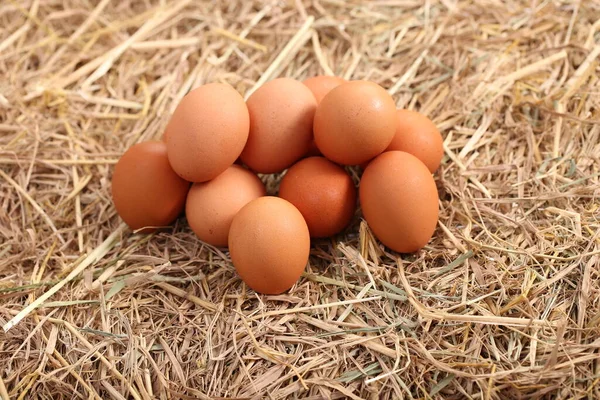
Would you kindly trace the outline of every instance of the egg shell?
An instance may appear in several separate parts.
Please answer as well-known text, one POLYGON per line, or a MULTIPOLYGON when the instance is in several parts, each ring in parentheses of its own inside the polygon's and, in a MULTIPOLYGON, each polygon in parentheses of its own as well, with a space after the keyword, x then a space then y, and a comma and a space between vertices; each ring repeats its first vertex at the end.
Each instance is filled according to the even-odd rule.
POLYGON ((180 101, 167 126, 164 134, 167 144, 169 160, 174 170, 183 178, 192 182, 203 182, 213 179, 234 163, 241 153, 246 143, 249 132, 249 114, 245 103, 241 95, 232 86, 222 83, 210 83, 192 90, 180 101))
MULTIPOLYGON (((341 77, 320 75, 305 79, 302 83, 310 89, 317 101, 317 105, 320 103, 324 96, 334 88, 347 81, 341 77)), ((322 155, 313 138, 308 151, 305 156, 307 157, 318 156, 322 155)))
POLYGON ((291 288, 300 277, 308 261, 310 246, 310 239, 308 227, 299 210, 286 200, 277 197, 265 196, 252 201, 242 208, 234 218, 229 232, 229 248, 232 261, 235 268, 241 278, 250 288, 259 293, 268 294, 279 294, 291 288))
MULTIPOLYGON (((431 173, 435 173, 439 166, 443 157, 443 139, 437 127, 429 118, 422 114, 415 111, 404 109, 398 109, 396 131, 392 141, 385 151, 390 151, 394 150, 407 152, 419 158, 429 169, 431 173)), ((368 162, 359 165, 364 170, 368 164, 368 162)))
POLYGON ((312 139, 312 126, 316 105, 316 101, 311 91, 299 81, 288 78, 279 78, 266 83, 255 91, 247 100, 247 105, 250 115, 250 132, 246 146, 241 155, 242 161, 251 169, 259 173, 274 173, 283 171, 307 153, 312 139))
POLYGON ((159 141, 149 141, 133 145, 122 156, 117 163, 114 170, 111 189, 113 201, 118 214, 129 227, 134 230, 147 228, 140 231, 146 233, 154 231, 156 227, 163 227, 172 223, 183 210, 190 183, 178 176, 172 169, 168 160, 166 143, 159 141))
POLYGON ((325 96, 328 93, 334 88, 346 82, 343 78, 332 76, 319 75, 319 76, 312 77, 305 79, 302 83, 310 89, 317 101, 317 104, 321 102, 321 101, 325 96))
POLYGON ((417 158, 409 153, 397 151, 392 151, 381 154, 369 163, 362 176, 359 188, 359 194, 363 215, 373 233, 384 245, 400 253, 409 253, 414 252, 426 245, 431 238, 437 225, 439 208, 438 201, 438 194, 435 182, 428 168, 417 158))
POLYGON ((314 119, 314 136, 316 144, 323 155, 334 162, 345 165, 358 165, 373 158, 385 150, 390 143, 394 135, 396 126, 396 108, 393 99, 383 88, 375 83, 367 81, 350 81, 334 88, 326 95, 318 106, 314 119))
POLYGON ((441 162, 444 153, 443 146, 443 139, 437 127, 427 116, 415 111, 404 109, 397 109, 397 122, 395 135, 386 151, 390 151, 395 150, 407 152, 417 157, 427 166, 431 173, 435 173, 441 162))
POLYGON ((266 194, 265 186, 259 178, 252 172, 238 165, 233 165, 221 174, 211 181, 193 184, 188 194, 186 202, 186 216, 190 227, 200 240, 217 247, 225 247, 228 243, 229 228, 234 217, 240 209, 251 201, 266 194))
POLYGON ((288 170, 280 183, 279 196, 296 206, 306 221, 311 237, 320 238, 332 236, 340 232, 350 223, 355 211, 357 195, 355 186, 349 174, 341 167, 322 157, 311 157, 299 161, 288 170))

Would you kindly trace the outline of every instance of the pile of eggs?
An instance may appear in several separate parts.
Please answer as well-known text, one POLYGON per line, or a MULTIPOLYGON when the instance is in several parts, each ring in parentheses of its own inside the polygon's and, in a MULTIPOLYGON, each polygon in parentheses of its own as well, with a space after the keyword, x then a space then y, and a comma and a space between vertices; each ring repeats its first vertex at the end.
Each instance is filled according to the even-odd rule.
POLYGON ((184 210, 190 227, 201 241, 217 247, 228 247, 234 267, 245 283, 258 293, 279 294, 292 287, 301 275, 308 261, 311 238, 331 237, 343 231, 350 223, 356 211, 358 197, 364 218, 375 236, 390 249, 402 253, 414 252, 426 245, 434 233, 438 217, 438 193, 432 175, 439 167, 443 154, 441 134, 431 120, 415 111, 396 109, 394 100, 381 86, 369 81, 349 81, 329 76, 317 76, 301 82, 290 78, 274 79, 260 87, 245 101, 235 89, 224 83, 209 83, 190 91, 177 106, 165 130, 162 140, 139 143, 128 149, 117 163, 112 180, 112 196, 117 213, 131 229, 148 233, 172 223, 184 210), (258 175, 284 172, 277 196, 268 196, 264 185, 258 175), (363 170, 358 191, 345 166, 360 166, 363 170))

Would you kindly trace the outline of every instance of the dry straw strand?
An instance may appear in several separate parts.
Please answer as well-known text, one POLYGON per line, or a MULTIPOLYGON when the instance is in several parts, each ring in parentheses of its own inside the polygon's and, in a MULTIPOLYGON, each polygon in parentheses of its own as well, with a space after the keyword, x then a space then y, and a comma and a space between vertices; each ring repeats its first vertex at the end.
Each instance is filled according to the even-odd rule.
POLYGON ((99 246, 88 255, 63 279, 57 283, 50 289, 21 311, 12 319, 3 326, 5 333, 17 324, 45 301, 57 292, 64 286, 82 272, 86 268, 106 255, 112 246, 114 245, 117 238, 126 227, 123 223, 99 246))
MULTIPOLYGON (((380 0, 375 1, 307 0, 194 1, 186 0, 11 0, 0 3, 0 234, 0 325, 11 329, 0 336, 0 398, 105 398, 174 399, 288 398, 433 399, 600 398, 600 222, 600 123, 600 6, 597 1, 562 1, 380 0), (176 104, 191 89, 208 82, 225 82, 247 97, 263 83, 279 77, 305 78, 322 74, 375 81, 392 94, 396 105, 425 113, 437 124, 444 138, 444 159, 434 176, 439 194, 439 223, 431 242, 414 254, 398 255, 381 245, 358 210, 350 227, 335 238, 314 241, 306 271, 292 289, 276 296, 257 295, 239 279, 227 251, 199 242, 183 217, 152 235, 129 234, 112 205, 110 182, 115 163, 130 144, 160 138, 176 104)), ((271 194, 275 194, 280 176, 263 176, 271 194)), ((349 167, 358 185, 362 169, 349 167)))

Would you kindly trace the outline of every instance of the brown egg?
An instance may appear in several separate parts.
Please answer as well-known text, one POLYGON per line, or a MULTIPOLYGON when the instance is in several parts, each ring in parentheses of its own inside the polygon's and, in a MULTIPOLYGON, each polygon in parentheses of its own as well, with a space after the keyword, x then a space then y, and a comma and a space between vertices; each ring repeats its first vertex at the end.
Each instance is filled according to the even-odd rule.
POLYGON ((311 157, 302 160, 291 167, 286 173, 280 184, 279 195, 283 199, 287 200, 297 207, 304 217, 308 226, 311 237, 319 238, 332 236, 340 232, 350 223, 355 211, 357 194, 355 186, 349 174, 341 167, 322 157, 311 157))
POLYGON ((228 236, 231 223, 234 217, 241 208, 251 201, 266 194, 265 187, 261 180, 252 172, 238 165, 233 165, 221 174, 211 181, 193 184, 189 192, 186 203, 186 214, 188 222, 191 228, 202 241, 217 247, 225 247, 228 243, 228 236))
POLYGON ((334 88, 346 82, 347 81, 342 78, 334 76, 325 76, 321 75, 305 79, 302 83, 310 89, 317 101, 317 104, 320 103, 323 98, 328 93, 334 88))
POLYGON ((333 89, 326 95, 318 106, 314 119, 314 135, 317 146, 324 156, 337 163, 347 165, 358 165, 376 156, 385 150, 394 136, 396 124, 396 110, 394 101, 391 97, 381 86, 369 81, 350 81, 333 89))
MULTIPOLYGON (((343 78, 332 76, 325 76, 321 75, 305 79, 302 83, 310 89, 317 101, 317 106, 326 94, 339 85, 346 82, 343 78)), ((313 138, 310 146, 305 156, 307 157, 318 156, 322 155, 313 138)))
POLYGON ((360 201, 364 217, 375 236, 385 245, 391 249, 401 253, 409 253, 414 252, 426 245, 434 233, 438 219, 438 195, 436 185, 429 169, 416 157, 408 153, 397 151, 390 151, 382 154, 375 158, 367 167, 362 176, 359 188, 360 201))
POLYGON ((247 100, 247 105, 250 115, 250 132, 246 146, 241 155, 242 161, 251 169, 260 173, 274 173, 283 171, 307 153, 312 139, 312 126, 316 105, 316 101, 310 90, 300 82, 289 78, 280 78, 268 82, 254 92, 247 100))
POLYGON ((310 249, 310 240, 309 231, 305 221, 298 209, 287 201, 277 197, 265 196, 252 201, 242 208, 234 218, 229 232, 229 250, 234 267, 244 282, 254 291, 265 294, 280 294, 292 287, 301 275, 307 263, 310 249))
POLYGON ((167 226, 176 219, 183 209, 190 184, 175 173, 169 164, 166 144, 161 141, 149 141, 134 145, 125 152, 116 164, 112 178, 112 198, 118 214, 131 229, 136 230, 147 227, 142 232, 153 232, 155 228, 167 226))
POLYGON ((213 179, 224 171, 236 161, 245 146, 249 131, 249 113, 242 97, 234 88, 226 84, 218 83, 209 83, 193 90, 184 97, 177 107, 166 128, 165 134, 168 150, 169 160, 174 170, 184 179, 194 182, 203 182, 213 179))
POLYGON ((395 136, 386 151, 397 150, 409 153, 417 157, 427 166, 432 174, 438 169, 444 153, 443 146, 443 139, 436 125, 426 116, 418 112, 405 109, 397 109, 397 122, 395 136))
MULTIPOLYGON (((397 121, 396 132, 392 141, 385 151, 390 151, 394 150, 407 152, 419 158, 429 169, 431 173, 435 173, 441 162, 444 153, 442 136, 433 122, 425 116, 415 111, 404 109, 397 109, 397 121)), ((364 170, 368 164, 368 162, 359 165, 364 170)))

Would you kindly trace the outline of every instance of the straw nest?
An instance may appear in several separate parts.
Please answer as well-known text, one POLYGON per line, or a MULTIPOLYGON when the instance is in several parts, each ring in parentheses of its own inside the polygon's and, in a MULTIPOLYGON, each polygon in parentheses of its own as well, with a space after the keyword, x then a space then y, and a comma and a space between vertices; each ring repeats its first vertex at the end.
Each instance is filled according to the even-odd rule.
MULTIPOLYGON (((231 1, 151 0, 145 1, 7 0, 0 5, 0 323, 10 330, 0 333, 0 397, 20 398, 206 399, 210 398, 415 399, 600 398, 600 226, 599 222, 600 168, 600 87, 597 62, 600 55, 600 5, 597 1, 385 0, 366 2, 333 0, 293 1, 231 1), (400 257, 380 247, 358 215, 345 235, 315 243, 306 273, 293 289, 281 296, 259 296, 248 290, 236 275, 226 252, 199 243, 182 218, 169 230, 150 236, 133 235, 121 223, 110 201, 110 181, 113 164, 130 144, 160 137, 172 110, 188 90, 206 82, 224 81, 244 93, 279 75, 301 79, 314 74, 334 74, 351 79, 371 79, 391 91, 399 107, 416 109, 430 116, 445 134, 445 158, 436 178, 440 196, 440 222, 432 242, 419 253, 400 257)), ((266 178, 273 191, 277 178, 266 178)))

